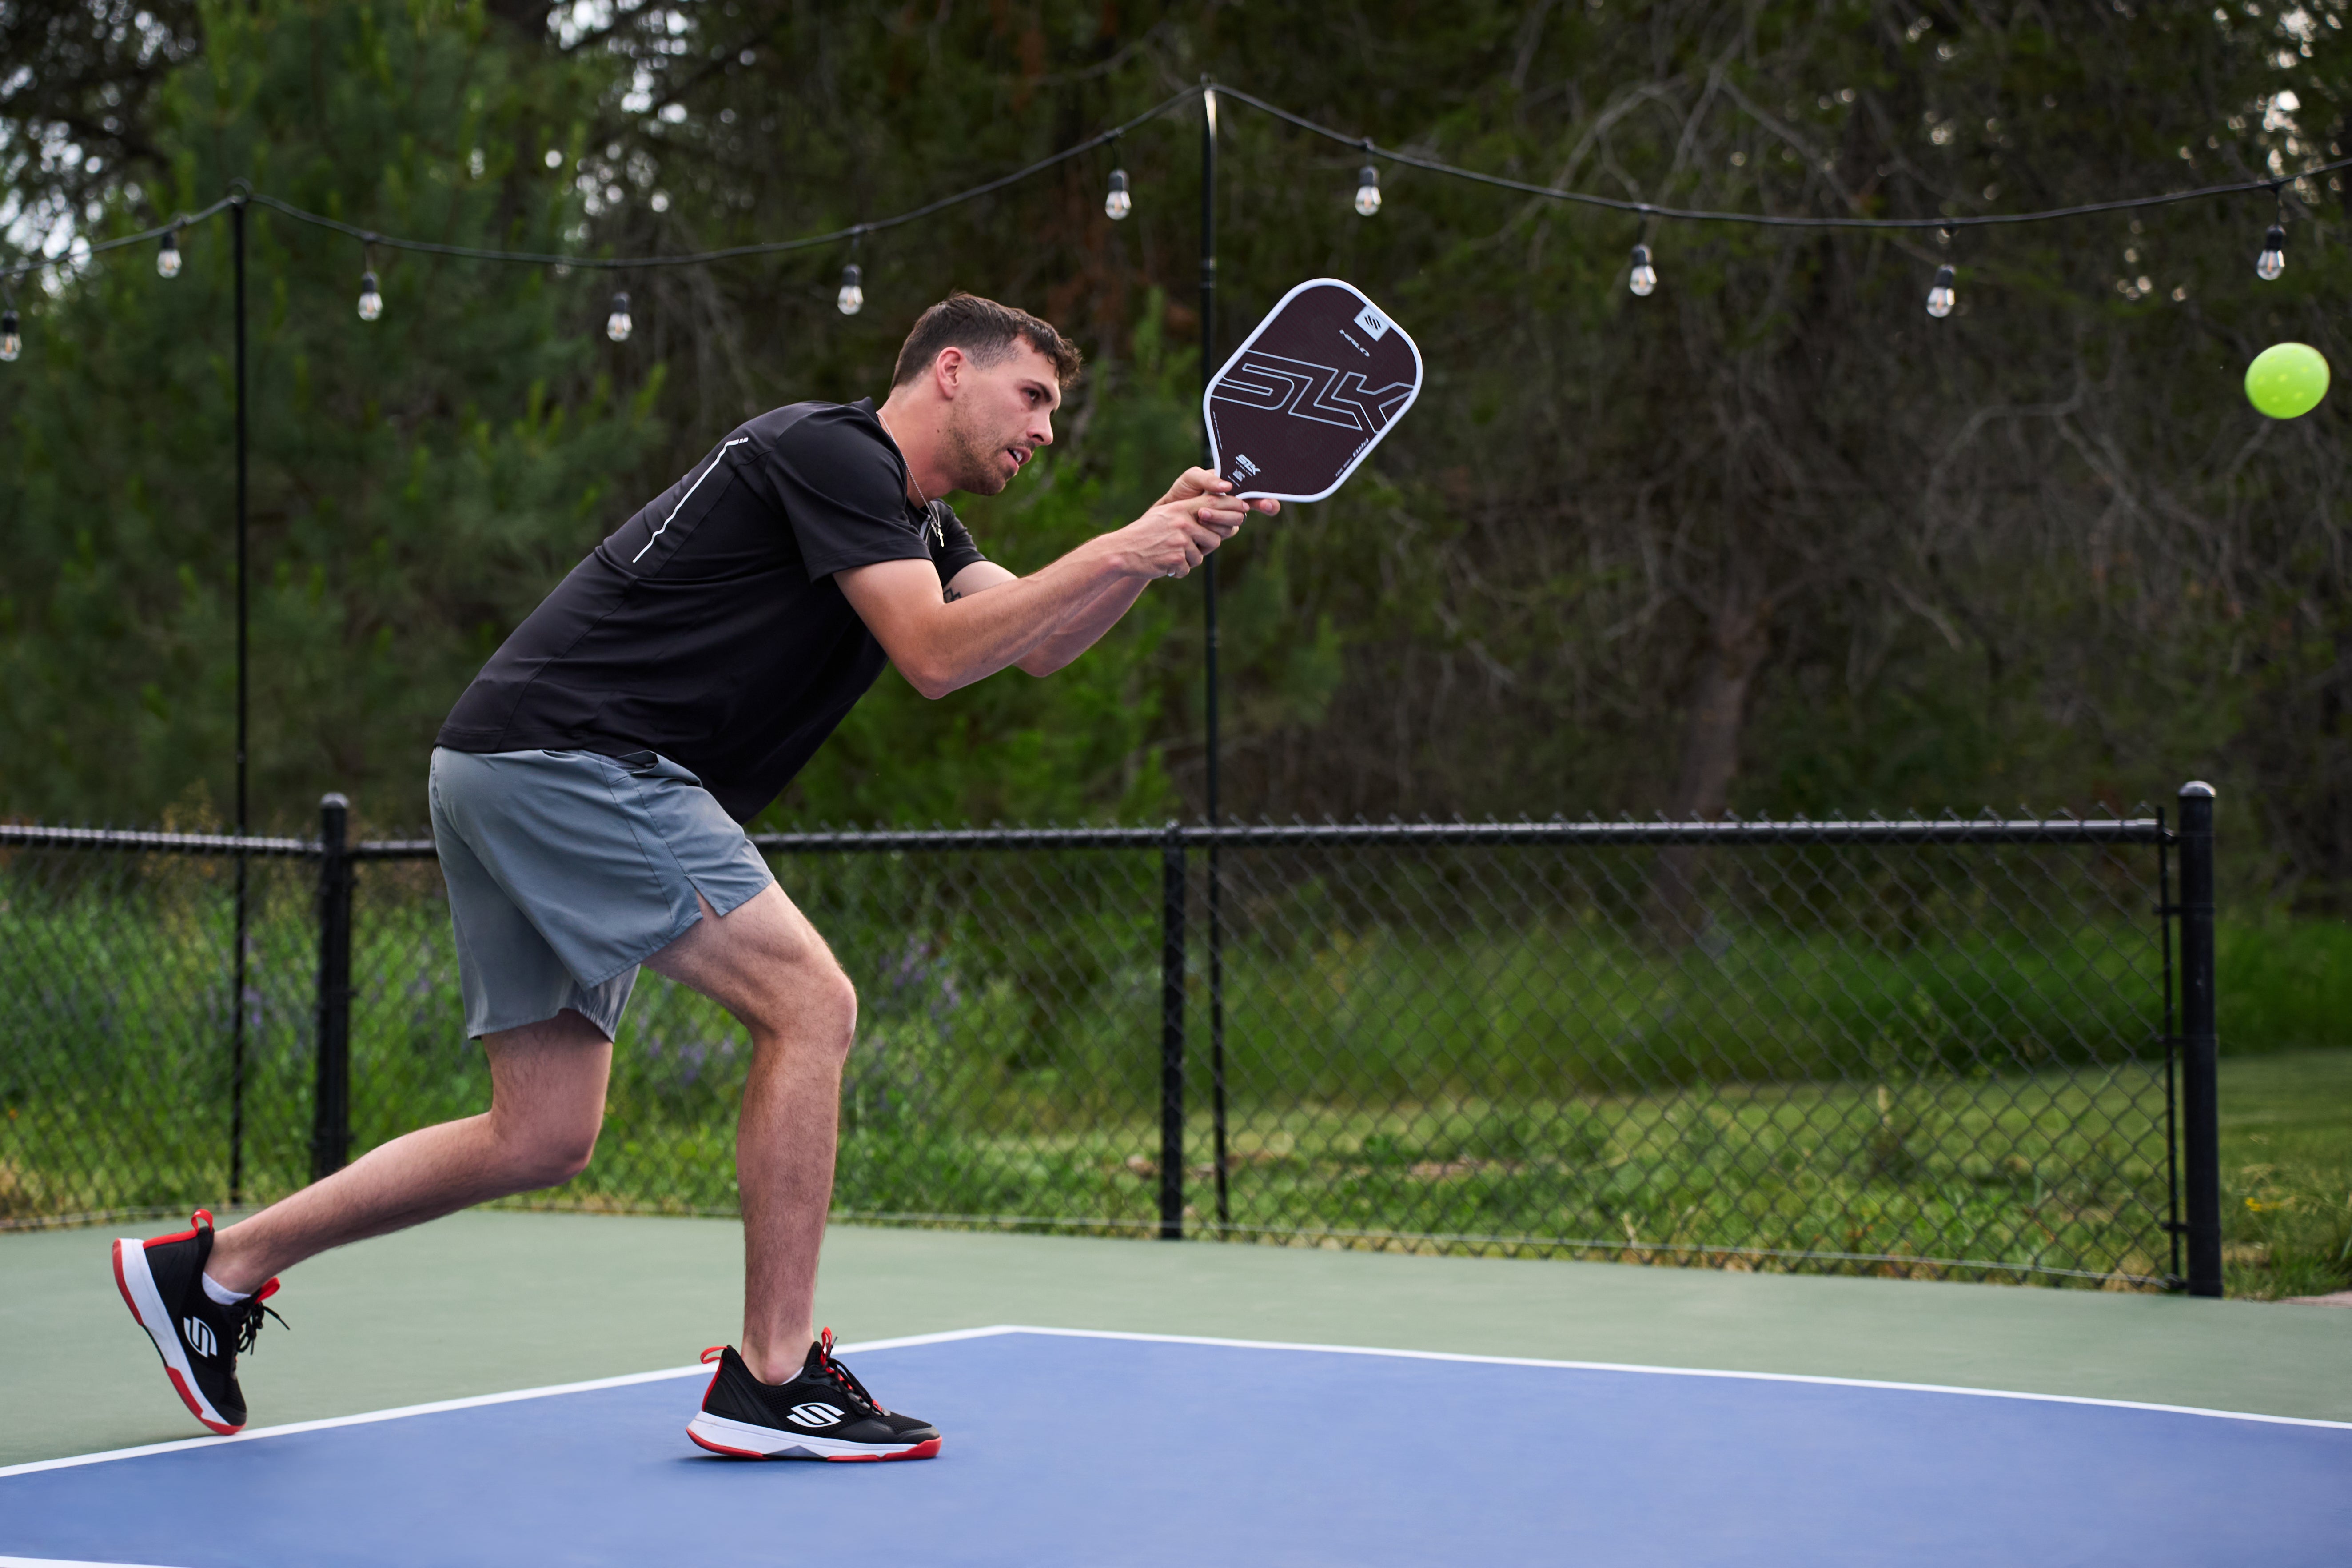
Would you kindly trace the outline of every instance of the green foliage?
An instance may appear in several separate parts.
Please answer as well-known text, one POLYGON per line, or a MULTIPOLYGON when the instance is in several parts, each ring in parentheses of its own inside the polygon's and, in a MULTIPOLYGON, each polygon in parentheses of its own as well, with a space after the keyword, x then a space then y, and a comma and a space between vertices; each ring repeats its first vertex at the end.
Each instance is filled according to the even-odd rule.
MULTIPOLYGON (((383 812, 419 816, 423 757, 446 708, 495 641, 611 522, 614 472, 657 437, 658 369, 625 392, 578 327, 602 302, 592 288, 541 273, 376 251, 386 311, 374 324, 355 319, 360 247, 254 207, 248 219, 251 418, 253 761, 258 814, 285 820, 332 786, 383 812)), ((233 261, 226 221, 189 230, 182 277, 161 280, 144 255, 94 267, 37 307, 30 351, 0 388, 11 460, 0 468, 0 539, 13 563, 0 627, 0 788, 10 808, 58 819, 151 819, 168 802, 226 811, 234 741, 233 261)), ((572 195, 533 150, 569 138, 594 100, 600 73, 531 58, 491 37, 478 5, 224 6, 206 12, 204 51, 166 81, 152 130, 170 173, 137 197, 122 192, 100 227, 118 230, 211 202, 235 174, 287 200, 369 226, 458 242, 555 248, 576 216, 572 195)))
MULTIPOLYGON (((1219 343, 1303 275, 1349 276, 1416 331, 1432 369, 1422 404, 1343 496, 1255 527, 1222 558, 1227 809, 1277 816, 1675 809, 1711 778, 1738 811, 2157 801, 2189 774, 2220 784, 2240 897, 2327 909, 2352 879, 2344 397, 2283 425, 2244 405, 2244 362, 2285 337, 2347 363, 2340 187, 2290 184, 2287 275, 2252 278, 2268 195, 1957 237, 1667 224, 1651 235, 1665 282, 1646 300, 1622 287, 1633 220, 1391 168, 1376 220, 1348 210, 1357 149, 1311 141, 1229 100, 1221 134, 1219 343), (1712 738, 1693 693, 1728 652, 1741 683, 1712 738), (1919 309, 1927 277, 1946 258, 1960 268, 1960 310, 1939 322, 1919 309)), ((1830 5, 1340 5, 1305 51, 1280 7, 1140 12, 1061 0, 921 16, 890 5, 560 9, 550 31, 454 0, 313 9, 271 0, 163 17, 202 46, 122 74, 109 170, 54 185, 110 200, 103 232, 210 199, 233 174, 352 221, 452 240, 668 252, 824 231, 900 211, 1055 151, 1209 71, 1347 129, 1519 176, 1654 201, 1816 216, 1973 216, 2290 170, 2334 155, 2351 100, 2336 12, 2309 7, 1830 5)), ((1039 308, 1093 356, 1054 458, 971 515, 985 548, 1024 568, 1132 513, 1194 449, 1197 123, 1189 109, 1044 177, 862 241, 869 306, 853 320, 831 309, 838 249, 630 276, 639 333, 619 350, 596 338, 605 279, 382 254, 386 320, 352 321, 353 246, 255 212, 257 764, 265 816, 292 816, 332 785, 380 822, 417 816, 424 740, 475 664, 573 559, 748 413, 794 398, 876 393, 914 310, 957 285, 1039 308), (1133 176, 1135 216, 1111 225, 1099 204, 1114 160, 1133 176)), ((191 234, 189 275, 163 286, 135 258, 72 270, 30 303, 31 353, 0 379, 11 459, 0 471, 0 810, 132 818, 226 797, 225 230, 191 234)), ((887 680, 779 809, 780 820, 1155 816, 1203 801, 1198 600, 1167 587, 1081 665, 1038 688, 1013 674, 934 704, 887 680)))
MULTIPOLYGON (((1228 861, 1224 1060, 1236 1235, 1540 1236, 1564 1250, 1653 1260, 1830 1252, 1863 1255, 1831 1266, 1936 1274, 1963 1258, 1994 1279, 2026 1262, 2140 1277, 2163 1273, 2165 1069, 2153 1042, 2158 956, 2142 919, 2037 920, 2054 889, 2020 862, 2002 867, 2015 920, 1958 907, 1930 881, 1887 881, 1769 925, 1727 917, 1703 942, 1671 951, 1629 938, 1619 910, 1551 892, 1523 857, 1383 865, 1379 879, 1332 872, 1280 883, 1239 857, 1228 861)), ((860 991, 860 1038, 843 1084, 842 1214, 1035 1217, 1076 1229, 1136 1229, 1155 1215, 1160 1002, 1158 856, 1092 852, 785 857, 778 873, 829 939, 860 991)), ((219 1200, 229 1181, 228 866, 199 859, 16 852, 0 913, 0 1221, 219 1200)), ((2344 1226, 2345 1051, 2253 1054, 2267 1043, 2346 1044, 2332 924, 2224 926, 2222 994, 2261 998, 2225 1016, 2224 1140, 2234 1290, 2265 1294, 2337 1288, 2344 1226), (2263 986, 2245 968, 2268 949, 2301 983, 2263 986)), ((732 1126, 751 1058, 743 1029, 709 1001, 647 974, 621 1031, 596 1162, 573 1184, 525 1202, 664 1212, 733 1207, 732 1126)), ((480 1111, 489 1089, 482 1057, 457 1036, 461 1004, 446 911, 429 863, 363 866, 353 954, 353 1133, 362 1152, 417 1126, 480 1111)), ((243 1091, 245 1194, 266 1202, 308 1175, 315 940, 307 862, 255 861, 243 1091)), ((1205 956, 1194 928, 1189 1143, 1195 1205, 1210 1189, 1205 956)))
POLYGON ((2230 1294, 2263 1298, 2326 1294, 2352 1289, 2352 1053, 2338 1051, 2278 1054, 2253 1060, 2225 1059, 2221 1072, 2221 1155, 2225 1281, 2230 1294))
POLYGON ((2342 920, 2316 919, 2294 920, 2274 916, 2258 921, 2221 921, 2216 931, 2217 1028, 2222 1052, 2232 1056, 2261 1055, 2320 1047, 2352 1047, 2352 925, 2342 920))

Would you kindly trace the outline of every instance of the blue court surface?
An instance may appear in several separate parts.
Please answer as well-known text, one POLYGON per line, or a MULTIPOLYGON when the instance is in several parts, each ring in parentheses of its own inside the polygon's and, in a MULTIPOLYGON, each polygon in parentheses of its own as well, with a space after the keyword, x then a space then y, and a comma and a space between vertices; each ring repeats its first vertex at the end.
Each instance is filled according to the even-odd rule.
POLYGON ((1066 1565, 1602 1563, 2336 1563, 2352 1557, 2352 1424, 1891 1384, 1003 1327, 844 1348, 868 1384, 941 1427, 946 1446, 935 1461, 852 1465, 736 1461, 703 1455, 683 1435, 707 1369, 687 1369, 0 1469, 0 1564, 69 1563, 225 1568, 339 1564, 759 1564, 834 1563, 1066 1565))

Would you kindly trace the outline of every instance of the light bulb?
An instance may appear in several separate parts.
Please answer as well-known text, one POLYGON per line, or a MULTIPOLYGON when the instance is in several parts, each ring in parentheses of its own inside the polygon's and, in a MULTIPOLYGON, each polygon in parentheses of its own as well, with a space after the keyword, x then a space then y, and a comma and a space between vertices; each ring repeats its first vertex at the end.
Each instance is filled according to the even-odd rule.
POLYGON ((1382 200, 1377 168, 1366 164, 1360 172, 1359 185, 1354 195, 1353 207, 1360 216, 1370 218, 1381 210, 1382 200))
POLYGON ((844 316, 854 316, 861 310, 865 301, 861 269, 857 264, 852 263, 845 268, 836 300, 837 308, 844 316))
POLYGON ((157 272, 163 279, 173 279, 179 275, 182 266, 182 254, 176 240, 176 230, 167 232, 163 236, 157 259, 157 272))
POLYGON ((0 311, 0 362, 14 362, 21 355, 22 344, 18 316, 13 306, 0 311))
POLYGON ((1950 315, 1956 304, 1956 270, 1948 264, 1939 267, 1927 299, 1926 309, 1932 317, 1942 319, 1950 315))
POLYGON ((608 338, 615 343, 625 342, 629 337, 633 325, 629 310, 629 297, 625 290, 613 296, 611 310, 604 328, 608 338))
POLYGON ((2257 277, 2265 281, 2274 280, 2282 275, 2285 265, 2284 251, 2286 237, 2282 226, 2273 224, 2268 230, 2256 266, 2257 277))
POLYGON ((1126 172, 1120 169, 1113 171, 1109 177, 1109 186, 1104 205, 1107 216, 1114 221, 1122 220, 1129 216, 1132 210, 1132 201, 1126 172))
POLYGON ((1652 261, 1650 248, 1645 245, 1637 244, 1633 249, 1629 286, 1634 295, 1646 297, 1654 291, 1657 284, 1657 275, 1652 261))
POLYGON ((375 321, 382 314, 383 302, 380 292, 376 275, 370 270, 363 272, 357 309, 360 319, 365 321, 375 321))

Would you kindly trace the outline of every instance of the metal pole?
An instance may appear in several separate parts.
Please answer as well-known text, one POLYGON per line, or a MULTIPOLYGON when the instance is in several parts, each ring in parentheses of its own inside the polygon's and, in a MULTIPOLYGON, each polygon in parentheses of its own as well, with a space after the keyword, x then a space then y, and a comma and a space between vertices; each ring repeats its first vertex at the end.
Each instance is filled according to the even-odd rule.
POLYGON ((2159 836, 2157 845, 2159 882, 2159 926, 2163 1005, 2162 1039, 2165 1065, 2165 1115, 2168 1217, 2163 1226, 2169 1242, 2168 1286, 2176 1289, 2185 1285, 2182 1249, 2186 1227, 2180 1215, 2180 1177, 2179 1146, 2178 1029, 2176 973, 2174 958, 2175 924, 2179 912, 2172 896, 2168 835, 2165 834, 2165 814, 2159 809, 2157 816, 2159 836))
MULTIPOLYGON (((1229 1224, 1227 1126, 1223 999, 1221 847, 1213 837, 1207 850, 1209 1004, 1213 1090, 1213 1162, 1217 1219, 1221 1226, 1229 1224)), ((1216 117, 1215 93, 1204 76, 1202 135, 1200 307, 1203 395, 1217 367, 1215 298, 1216 276, 1215 230, 1216 117)), ((1207 821, 1213 829, 1221 824, 1221 753, 1216 554, 1213 552, 1205 559, 1203 582, 1207 766, 1206 789, 1207 821)))
POLYGON ((320 946, 317 987, 316 1055, 310 1177, 315 1183, 347 1163, 350 1143, 349 1075, 352 866, 347 848, 348 800, 337 792, 321 797, 319 890, 320 946))
POLYGON ((238 842, 234 859, 235 897, 232 991, 230 1203, 241 1202, 244 1184, 243 1134, 247 1027, 248 904, 248 865, 244 842, 248 834, 248 468, 246 203, 240 195, 231 205, 234 247, 236 533, 236 831, 238 842))
POLYGON ((2215 952, 2214 788, 2206 783, 2191 782, 2179 789, 2181 1037, 2181 1155, 2184 1171, 2189 1291, 2194 1296, 2219 1297, 2223 1294, 2219 1160, 2215 952))
MULTIPOLYGON (((1215 248, 1216 95, 1204 75, 1201 149, 1201 200, 1199 307, 1201 324, 1201 374, 1204 398, 1215 369, 1215 321, 1216 252, 1215 248)), ((1218 663, 1219 649, 1216 557, 1213 552, 1203 562, 1203 599, 1205 639, 1206 784, 1207 819, 1212 827, 1219 824, 1221 761, 1218 663)), ((1204 421, 1204 467, 1208 437, 1204 421)))
POLYGON ((1160 1165, 1160 1239, 1181 1240, 1184 1205, 1184 1100, 1185 909, 1186 858, 1178 824, 1170 822, 1162 851, 1163 897, 1161 1073, 1160 1078, 1161 1144, 1160 1165))

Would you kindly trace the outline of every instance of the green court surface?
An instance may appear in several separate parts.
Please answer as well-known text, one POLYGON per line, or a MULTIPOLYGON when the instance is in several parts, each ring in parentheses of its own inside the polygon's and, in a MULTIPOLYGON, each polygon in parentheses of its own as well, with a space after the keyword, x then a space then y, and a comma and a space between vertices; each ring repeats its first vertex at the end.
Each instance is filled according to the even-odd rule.
MULTIPOLYGON (((2150 1295, 1872 1279, 1748 1274, 1613 1264, 1418 1257, 1300 1248, 835 1226, 827 1242, 818 1314, 846 1342, 1011 1323, 1778 1373, 1992 1388, 2352 1421, 2352 1310, 2150 1295)), ((277 1300, 291 1329, 270 1325, 240 1372, 256 1427, 682 1365, 738 1331, 740 1231, 732 1221, 479 1211, 321 1257, 291 1272, 277 1300)), ((0 1465, 199 1436, 115 1292, 105 1228, 0 1235, 0 1405, 18 1416, 0 1428, 0 1465)), ((919 1406, 919 1391, 882 1390, 882 1397, 919 1406)))

